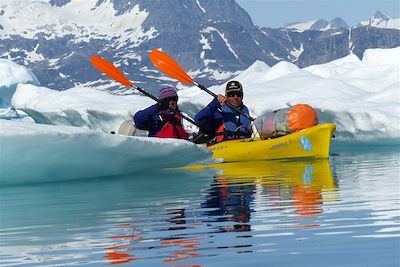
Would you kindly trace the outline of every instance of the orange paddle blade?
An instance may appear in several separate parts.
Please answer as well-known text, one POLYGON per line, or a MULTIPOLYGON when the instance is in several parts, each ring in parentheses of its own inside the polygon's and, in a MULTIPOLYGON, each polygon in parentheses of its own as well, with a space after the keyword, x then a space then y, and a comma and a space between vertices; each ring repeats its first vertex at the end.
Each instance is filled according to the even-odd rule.
POLYGON ((155 49, 153 49, 150 53, 149 57, 154 66, 169 76, 176 79, 181 82, 185 84, 190 83, 194 83, 193 79, 184 71, 179 64, 175 62, 175 60, 165 53, 159 50, 155 49))
POLYGON ((133 85, 120 71, 117 67, 116 67, 110 62, 105 59, 100 57, 96 55, 92 55, 90 59, 92 66, 109 77, 118 82, 128 87, 132 87, 133 85))

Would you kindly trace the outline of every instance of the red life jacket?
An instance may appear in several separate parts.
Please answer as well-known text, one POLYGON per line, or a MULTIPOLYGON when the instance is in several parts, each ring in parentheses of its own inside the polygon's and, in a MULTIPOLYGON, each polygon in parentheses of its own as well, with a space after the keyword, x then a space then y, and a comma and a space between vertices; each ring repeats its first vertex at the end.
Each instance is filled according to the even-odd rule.
MULTIPOLYGON (((231 108, 224 104, 221 108, 223 120, 222 124, 217 127, 215 139, 216 143, 226 140, 236 139, 240 139, 250 137, 252 133, 251 126, 251 121, 245 116, 238 113, 231 108)), ((246 114, 249 114, 248 108, 243 105, 239 109, 246 114)))
POLYGON ((224 140, 224 125, 222 122, 221 125, 217 128, 216 133, 215 141, 216 143, 220 142, 224 140))
POLYGON ((170 114, 161 113, 160 116, 164 124, 161 129, 157 132, 156 137, 161 138, 169 138, 186 139, 186 141, 189 137, 189 134, 185 131, 183 127, 182 128, 181 118, 178 114, 174 114, 170 115, 170 114))
POLYGON ((214 143, 217 143, 225 140, 234 139, 240 139, 244 138, 249 137, 252 135, 252 129, 250 129, 250 134, 249 132, 248 136, 238 136, 231 138, 227 138, 226 131, 225 132, 225 127, 224 123, 221 123, 219 127, 218 127, 216 131, 216 135, 214 141, 214 143))

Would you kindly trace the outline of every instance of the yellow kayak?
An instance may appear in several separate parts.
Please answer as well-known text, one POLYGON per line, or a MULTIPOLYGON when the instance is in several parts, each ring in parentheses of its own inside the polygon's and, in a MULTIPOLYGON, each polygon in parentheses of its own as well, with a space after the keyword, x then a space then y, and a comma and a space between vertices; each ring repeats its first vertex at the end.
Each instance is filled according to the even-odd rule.
POLYGON ((336 128, 335 124, 329 123, 321 124, 284 136, 272 139, 263 140, 259 138, 250 138, 235 140, 224 141, 210 146, 208 148, 213 154, 213 158, 225 162, 252 161, 291 158, 328 158, 329 156, 331 138, 336 128))

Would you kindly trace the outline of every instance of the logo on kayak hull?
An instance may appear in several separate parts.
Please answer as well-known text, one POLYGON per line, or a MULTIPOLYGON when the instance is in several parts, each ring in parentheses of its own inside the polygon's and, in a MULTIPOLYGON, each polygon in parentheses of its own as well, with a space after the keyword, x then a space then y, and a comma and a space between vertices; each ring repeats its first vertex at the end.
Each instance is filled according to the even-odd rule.
POLYGON ((312 150, 312 146, 311 142, 307 137, 303 136, 300 137, 300 142, 303 149, 308 152, 312 150))

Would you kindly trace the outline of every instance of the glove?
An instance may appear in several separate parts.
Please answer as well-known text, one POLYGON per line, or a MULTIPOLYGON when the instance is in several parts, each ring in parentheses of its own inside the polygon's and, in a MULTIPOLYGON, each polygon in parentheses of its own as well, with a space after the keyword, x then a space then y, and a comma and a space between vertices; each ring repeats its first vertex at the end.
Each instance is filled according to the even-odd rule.
POLYGON ((159 111, 168 109, 169 107, 169 102, 164 100, 165 101, 161 100, 158 105, 159 105, 159 111))

